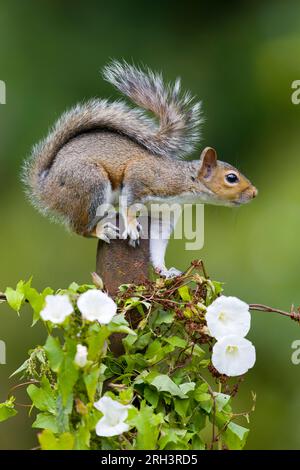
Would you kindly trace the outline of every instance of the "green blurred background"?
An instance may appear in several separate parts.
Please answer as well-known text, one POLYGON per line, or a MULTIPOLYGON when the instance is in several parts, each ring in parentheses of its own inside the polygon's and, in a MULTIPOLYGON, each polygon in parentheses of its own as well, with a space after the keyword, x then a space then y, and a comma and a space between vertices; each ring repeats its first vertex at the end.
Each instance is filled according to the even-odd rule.
MULTIPOLYGON (((88 282, 95 263, 96 241, 82 239, 41 217, 25 199, 19 177, 22 162, 33 144, 45 135, 49 126, 66 108, 80 100, 94 96, 116 97, 114 90, 100 79, 99 70, 111 58, 122 58, 162 70, 168 80, 182 75, 184 86, 203 100, 206 119, 201 147, 208 145, 216 147, 220 158, 239 167, 259 187, 259 197, 251 205, 236 209, 207 206, 205 214, 205 248, 200 252, 184 252, 184 241, 171 242, 168 253, 168 264, 184 269, 192 259, 202 257, 212 278, 225 282, 226 294, 235 295, 250 303, 265 303, 287 310, 292 303, 300 304, 299 280, 300 176, 299 106, 291 104, 291 83, 300 77, 300 5, 298 1, 214 2, 214 9, 209 2, 133 1, 104 2, 89 0, 79 2, 2 0, 0 8, 0 78, 7 84, 7 105, 0 105, 0 215, 0 291, 33 274, 36 288, 67 286, 71 281, 88 282)), ((300 338, 300 329, 288 319, 269 313, 254 312, 250 337, 257 349, 257 363, 242 385, 237 405, 238 411, 251 407, 251 389, 257 393, 257 406, 249 424, 252 430, 246 447, 250 449, 300 449, 300 367, 291 363, 291 341, 300 338)), ((19 318, 2 303, 0 307, 0 338, 7 343, 7 365, 0 365, 0 402, 5 399, 8 391, 17 381, 7 378, 23 361, 31 347, 44 341, 45 333, 41 327, 30 328, 31 318, 28 310, 19 318)), ((21 408, 18 417, 0 425, 0 449, 30 448, 36 446, 35 433, 31 430, 26 408, 21 408)), ((23 402, 27 399, 21 392, 17 398, 23 402)))

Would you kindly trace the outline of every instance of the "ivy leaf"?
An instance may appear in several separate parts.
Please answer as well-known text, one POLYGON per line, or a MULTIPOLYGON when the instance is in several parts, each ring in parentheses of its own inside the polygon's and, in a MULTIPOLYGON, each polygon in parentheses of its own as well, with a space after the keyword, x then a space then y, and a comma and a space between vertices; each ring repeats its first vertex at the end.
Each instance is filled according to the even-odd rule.
POLYGON ((94 366, 89 373, 84 375, 84 382, 87 390, 89 401, 93 403, 94 401, 95 395, 97 388, 99 377, 100 371, 99 367, 95 366, 94 366))
POLYGON ((153 323, 153 328, 157 328, 156 327, 161 325, 162 324, 171 324, 174 320, 174 312, 170 311, 158 310, 157 315, 153 323))
POLYGON ((52 336, 48 336, 44 349, 46 353, 48 359, 52 370, 57 373, 58 372, 63 360, 64 355, 60 344, 59 339, 52 336))
POLYGON ((77 450, 89 450, 90 446, 90 432, 86 425, 81 425, 77 431, 75 435, 75 444, 74 449, 77 450))
POLYGON ((181 390, 179 386, 174 383, 169 377, 168 375, 160 374, 162 375, 157 375, 154 379, 150 381, 150 384, 154 386, 159 392, 167 392, 174 396, 184 399, 188 398, 185 393, 181 390))
POLYGON ((181 338, 177 336, 173 336, 171 337, 163 338, 163 340, 175 347, 181 348, 185 348, 187 344, 187 341, 182 338, 181 338))
POLYGON ((73 407, 73 395, 71 392, 68 397, 67 403, 64 405, 61 395, 58 395, 56 403, 56 420, 57 428, 59 433, 68 432, 70 428, 69 421, 69 415, 71 414, 73 407))
POLYGON ((195 382, 185 382, 187 383, 180 384, 179 387, 183 394, 185 395, 189 393, 189 392, 194 390, 196 385, 195 382))
POLYGON ((88 349, 88 359, 92 361, 97 361, 101 355, 106 341, 109 337, 111 333, 106 326, 100 326, 99 324, 95 324, 90 327, 87 339, 88 349))
POLYGON ((137 335, 136 334, 133 330, 129 328, 128 323, 123 314, 119 314, 114 316, 109 324, 108 323, 108 328, 110 332, 119 333, 124 333, 133 335, 137 335))
POLYGON ((189 428, 195 432, 198 433, 203 429, 206 427, 207 421, 207 413, 202 409, 198 407, 197 409, 193 411, 192 416, 189 422, 189 428))
POLYGON ((198 385, 195 390, 193 396, 196 401, 199 402, 201 408, 205 410, 208 413, 210 413, 213 407, 213 401, 212 397, 210 393, 208 393, 208 384, 204 383, 203 383, 199 385, 198 385))
POLYGON ((72 450, 74 446, 74 436, 69 433, 65 433, 61 434, 57 439, 54 434, 51 430, 47 429, 38 435, 39 442, 42 450, 72 450))
POLYGON ((6 401, 2 403, 0 403, 0 422, 1 422, 5 421, 11 417, 15 416, 17 413, 17 412, 14 408, 14 397, 12 397, 6 401))
POLYGON ((26 371, 29 364, 29 359, 27 359, 21 366, 10 375, 10 378, 24 371, 25 369, 26 371))
POLYGON ((201 438, 196 434, 193 436, 192 443, 192 449, 195 450, 205 450, 205 445, 201 438))
POLYGON ((185 418, 187 415, 188 410, 190 406, 190 400, 175 398, 174 401, 174 407, 176 412, 181 418, 185 418))
POLYGON ((145 386, 144 391, 144 396, 148 403, 149 403, 155 408, 157 407, 159 399, 159 395, 157 391, 157 390, 147 386, 145 386))
MULTIPOLYGON (((144 350, 151 340, 152 334, 151 332, 146 332, 148 333, 143 334, 137 338, 136 337, 132 335, 128 335, 127 338, 133 338, 133 340, 129 340, 130 343, 131 341, 131 345, 130 352, 134 352, 133 353, 140 350, 144 350)), ((127 347, 129 345, 127 340, 127 342, 124 343, 127 343, 127 347)))
POLYGON ((36 419, 32 425, 33 428, 36 428, 47 429, 53 432, 53 433, 57 433, 58 431, 56 420, 55 416, 48 413, 39 413, 36 418, 36 419))
POLYGON ((136 427, 137 431, 136 450, 155 450, 157 447, 157 441, 159 434, 159 426, 163 421, 163 416, 161 413, 155 414, 152 407, 150 407, 143 402, 142 401, 141 407, 138 413, 137 412, 131 420, 127 419, 130 425, 136 427))
POLYGON ((40 318, 40 313, 45 303, 45 299, 47 295, 51 295, 55 291, 49 287, 45 288, 43 292, 40 294, 33 288, 31 287, 25 290, 25 298, 27 299, 31 306, 33 310, 33 320, 32 325, 33 327, 40 318))
POLYGON ((54 391, 53 391, 47 378, 42 376, 41 383, 41 387, 37 387, 35 384, 30 384, 27 388, 27 392, 35 407, 39 410, 48 412, 55 415, 56 407, 56 401, 54 391))
POLYGON ((225 444, 229 449, 230 450, 241 450, 245 446, 247 438, 249 433, 249 429, 248 429, 236 424, 237 423, 230 422, 227 427, 225 431, 222 434, 222 440, 223 438, 225 444))
POLYGON ((160 340, 159 339, 155 339, 149 346, 145 354, 145 357, 149 364, 152 365, 157 362, 161 361, 165 356, 171 352, 173 352, 175 348, 176 347, 170 344, 163 346, 160 340))
POLYGON ((77 293, 78 289, 79 289, 79 285, 75 282, 73 282, 69 285, 68 290, 74 293, 77 293))
POLYGON ((159 449, 162 450, 170 443, 178 444, 181 439, 186 435, 187 431, 187 430, 183 429, 168 427, 166 427, 166 426, 162 428, 162 433, 161 431, 162 436, 159 441, 159 449))
POLYGON ((217 393, 214 395, 216 406, 216 410, 220 412, 220 410, 221 412, 224 408, 229 402, 232 396, 221 393, 217 393))
POLYGON ((70 396, 72 395, 73 388, 77 380, 79 372, 74 362, 75 355, 76 351, 76 340, 69 340, 67 344, 67 351, 64 355, 59 371, 58 380, 58 387, 62 397, 63 406, 66 406, 70 396))
POLYGON ((20 309, 23 304, 25 300, 24 289, 24 281, 19 281, 17 285, 15 290, 10 287, 7 287, 5 293, 7 301, 10 307, 14 310, 19 314, 20 309))

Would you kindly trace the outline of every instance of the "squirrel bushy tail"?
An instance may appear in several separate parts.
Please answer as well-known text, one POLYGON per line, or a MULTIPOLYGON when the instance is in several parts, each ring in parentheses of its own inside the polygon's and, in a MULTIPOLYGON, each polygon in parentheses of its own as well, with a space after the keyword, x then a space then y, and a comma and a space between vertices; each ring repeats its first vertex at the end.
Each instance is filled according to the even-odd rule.
POLYGON ((78 105, 65 112, 50 131, 47 137, 34 147, 31 156, 25 164, 23 172, 23 179, 28 188, 32 201, 39 198, 39 188, 41 179, 46 176, 59 150, 70 140, 77 135, 93 130, 107 129, 127 136, 158 156, 171 156, 179 158, 192 151, 199 136, 199 126, 201 122, 200 103, 193 104, 190 93, 180 94, 180 79, 173 85, 164 85, 161 75, 148 70, 144 72, 139 69, 124 62, 114 61, 104 68, 104 78, 111 83, 134 102, 157 116, 159 120, 158 124, 139 108, 132 108, 122 101, 109 102, 101 99, 93 99, 78 105))
POLYGON ((181 86, 180 79, 176 80, 174 85, 170 84, 165 85, 161 74, 152 72, 149 68, 145 72, 138 68, 130 65, 125 62, 121 63, 117 61, 113 61, 112 63, 104 68, 103 74, 105 79, 112 84, 125 95, 129 97, 134 103, 151 112, 159 118, 159 124, 153 128, 149 129, 148 133, 135 137, 152 152, 159 155, 181 157, 192 151, 199 138, 199 126, 201 122, 201 102, 193 103, 193 97, 188 93, 181 94, 181 86))

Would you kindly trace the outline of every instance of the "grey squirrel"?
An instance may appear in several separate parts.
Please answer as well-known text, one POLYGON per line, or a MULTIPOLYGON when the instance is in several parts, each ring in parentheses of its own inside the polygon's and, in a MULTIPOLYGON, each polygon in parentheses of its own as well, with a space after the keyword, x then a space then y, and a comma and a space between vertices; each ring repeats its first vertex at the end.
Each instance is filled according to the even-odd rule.
MULTIPOLYGON (((110 223, 96 220, 96 210, 102 204, 116 203, 116 194, 121 194, 121 200, 126 201, 126 209, 119 208, 125 223, 123 237, 128 238, 131 245, 135 247, 141 235, 139 223, 135 213, 127 208, 136 203, 150 204, 154 202, 195 202, 236 206, 249 202, 257 195, 257 191, 250 181, 231 165, 217 160, 216 150, 207 146, 198 160, 186 161, 181 159, 192 151, 199 138, 199 127, 202 121, 200 103, 195 103, 189 93, 181 93, 180 80, 176 80, 174 85, 164 83, 161 75, 148 70, 144 71, 125 62, 112 61, 103 71, 104 78, 135 103, 157 117, 158 123, 139 108, 132 108, 122 101, 111 102, 101 99, 92 99, 65 112, 50 131, 47 137, 34 147, 31 155, 24 165, 23 177, 32 203, 44 214, 57 216, 79 235, 94 236, 108 242, 117 235, 118 229, 110 223)), ((174 226, 174 221, 164 228, 164 236, 150 240, 150 253, 153 266, 161 275, 170 277, 180 273, 174 268, 167 270, 164 259, 169 236, 174 226)), ((159 221, 153 220, 153 228, 159 230, 159 221)))

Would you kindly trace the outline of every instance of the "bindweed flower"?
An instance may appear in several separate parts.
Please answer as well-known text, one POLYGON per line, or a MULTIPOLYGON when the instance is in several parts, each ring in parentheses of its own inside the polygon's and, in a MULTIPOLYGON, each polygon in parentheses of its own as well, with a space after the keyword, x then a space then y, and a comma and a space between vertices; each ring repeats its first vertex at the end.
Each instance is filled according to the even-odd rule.
POLYGON ((55 324, 59 324, 63 323, 66 318, 74 311, 71 301, 67 295, 48 295, 45 299, 45 307, 41 310, 40 314, 41 318, 45 321, 50 321, 55 324))
POLYGON ((128 410, 130 407, 130 405, 123 405, 109 397, 103 396, 98 402, 94 403, 95 408, 96 408, 103 413, 103 417, 99 420, 96 426, 96 434, 99 436, 103 436, 107 437, 114 436, 121 434, 129 430, 129 425, 125 422, 128 416, 128 410))
POLYGON ((245 337, 249 331, 250 327, 251 318, 248 305, 246 303, 235 297, 219 296, 212 304, 207 307, 206 320, 210 335, 218 339, 228 335, 236 335, 241 337, 245 337))
POLYGON ((212 363, 213 365, 219 373, 234 377, 244 374, 251 368, 254 366, 256 358, 255 348, 249 340, 235 335, 230 335, 222 338, 215 343, 212 353, 212 363))
POLYGON ((105 293, 96 289, 92 289, 82 294, 79 298, 77 302, 78 307, 84 319, 91 321, 97 320, 100 324, 108 324, 116 313, 117 307, 114 301, 105 293))
POLYGON ((76 354, 74 360, 74 361, 76 365, 82 368, 86 366, 87 362, 88 351, 86 346, 79 344, 78 343, 77 348, 76 354))

